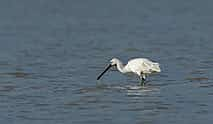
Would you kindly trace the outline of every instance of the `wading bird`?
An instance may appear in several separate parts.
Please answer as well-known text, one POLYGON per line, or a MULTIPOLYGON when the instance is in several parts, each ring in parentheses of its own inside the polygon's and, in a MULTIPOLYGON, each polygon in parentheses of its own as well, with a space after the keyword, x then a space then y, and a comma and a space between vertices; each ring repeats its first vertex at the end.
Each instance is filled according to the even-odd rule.
POLYGON ((110 62, 110 63, 107 67, 97 78, 98 81, 108 69, 109 70, 112 66, 116 66, 118 71, 120 71, 122 73, 133 73, 139 76, 140 77, 141 85, 144 85, 146 78, 146 76, 152 73, 157 72, 161 72, 161 70, 159 66, 159 63, 153 62, 145 58, 137 58, 129 60, 127 64, 124 66, 122 62, 118 59, 117 58, 113 58, 110 62))

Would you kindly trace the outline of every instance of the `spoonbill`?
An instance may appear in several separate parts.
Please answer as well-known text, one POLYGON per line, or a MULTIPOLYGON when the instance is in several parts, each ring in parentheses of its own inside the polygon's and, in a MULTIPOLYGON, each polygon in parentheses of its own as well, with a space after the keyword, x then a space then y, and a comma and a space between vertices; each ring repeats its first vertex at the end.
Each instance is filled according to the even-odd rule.
POLYGON ((152 73, 157 72, 161 72, 161 71, 159 63, 150 61, 149 59, 143 58, 137 58, 129 60, 127 64, 124 66, 122 62, 118 59, 116 58, 114 58, 110 60, 110 63, 105 69, 97 78, 98 81, 104 74, 108 70, 113 66, 116 66, 118 71, 120 71, 120 72, 125 74, 126 73, 131 73, 135 74, 139 76, 141 85, 144 85, 145 79, 146 81, 146 76, 152 73))

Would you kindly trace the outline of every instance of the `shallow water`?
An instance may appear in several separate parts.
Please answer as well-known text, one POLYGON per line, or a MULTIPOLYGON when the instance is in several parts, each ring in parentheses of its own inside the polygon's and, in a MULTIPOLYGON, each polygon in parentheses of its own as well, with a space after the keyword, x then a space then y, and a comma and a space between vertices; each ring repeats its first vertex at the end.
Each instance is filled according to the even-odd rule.
POLYGON ((205 123, 212 123, 213 119, 213 74, 212 70, 213 66, 213 34, 212 36, 213 28, 212 1, 196 1, 192 0, 186 1, 182 0, 176 1, 167 0, 153 1, 142 1, 136 0, 128 1, 124 0, 111 1, 113 0, 102 1, 98 0, 88 1, 75 0, 67 1, 48 0, 44 1, 23 0, 21 1, 9 0, 0 2, 0 91, 0 122, 6 124, 16 123, 17 124, 27 124, 48 123, 55 124, 62 123, 66 124, 71 123, 78 124, 83 123, 96 124, 103 123, 134 124, 145 123, 152 124, 156 123, 169 124, 191 123, 196 124, 205 123), (95 81, 98 75, 112 57, 117 57, 126 62, 130 59, 136 57, 146 57, 161 64, 162 73, 148 77, 147 85, 144 87, 139 86, 138 80, 134 77, 124 76, 116 71, 110 71, 103 77, 101 81, 95 81))

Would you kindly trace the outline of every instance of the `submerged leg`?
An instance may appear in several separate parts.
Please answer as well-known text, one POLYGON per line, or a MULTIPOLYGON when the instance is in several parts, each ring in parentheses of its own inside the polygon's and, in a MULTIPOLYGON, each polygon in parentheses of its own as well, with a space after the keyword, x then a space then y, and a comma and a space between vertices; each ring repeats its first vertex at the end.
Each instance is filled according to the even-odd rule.
POLYGON ((142 87, 143 85, 144 87, 146 78, 145 74, 142 74, 140 77, 141 83, 140 81, 142 87))
POLYGON ((141 78, 141 86, 144 86, 145 84, 145 79, 143 78, 141 78))

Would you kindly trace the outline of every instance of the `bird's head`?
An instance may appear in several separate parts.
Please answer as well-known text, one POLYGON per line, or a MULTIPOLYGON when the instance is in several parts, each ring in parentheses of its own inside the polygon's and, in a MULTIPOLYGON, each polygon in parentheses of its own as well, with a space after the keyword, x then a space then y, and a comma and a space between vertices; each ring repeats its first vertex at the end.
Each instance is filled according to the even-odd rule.
POLYGON ((104 73, 107 73, 105 72, 111 68, 111 67, 116 66, 117 66, 117 65, 119 62, 120 61, 116 58, 114 58, 110 60, 110 64, 108 64, 108 65, 105 69, 97 78, 98 81, 101 77, 102 77, 104 73))
POLYGON ((117 58, 114 58, 110 60, 111 67, 112 66, 116 66, 119 61, 117 58))

